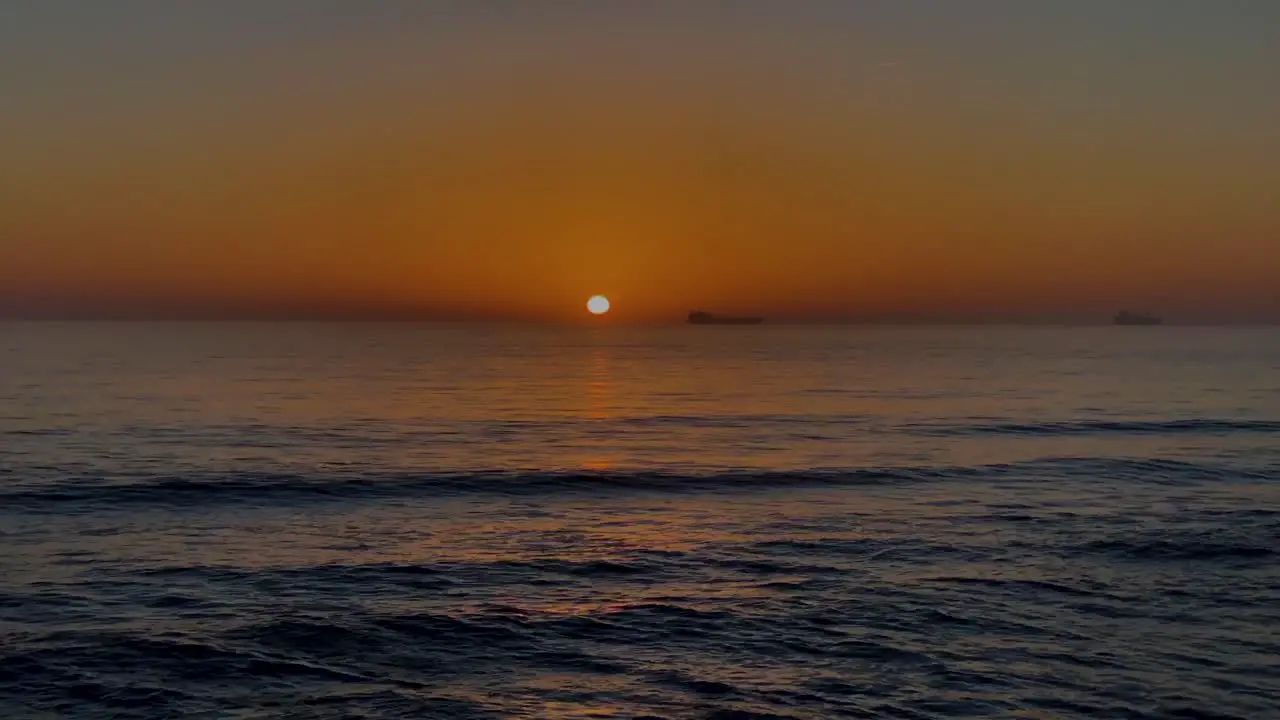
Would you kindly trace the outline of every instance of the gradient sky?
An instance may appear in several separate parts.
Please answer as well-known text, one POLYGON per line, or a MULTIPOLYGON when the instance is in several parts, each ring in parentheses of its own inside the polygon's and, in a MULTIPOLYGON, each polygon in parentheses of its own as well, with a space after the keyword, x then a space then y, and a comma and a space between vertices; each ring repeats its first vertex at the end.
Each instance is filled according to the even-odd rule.
POLYGON ((618 320, 678 319, 693 307, 785 318, 1102 319, 1121 307, 1157 310, 1177 320, 1280 320, 1280 3, 1273 0, 761 0, 609 1, 425 0, 0 0, 0 315, 177 316, 363 315, 561 319, 577 317, 590 293, 610 295, 618 320))

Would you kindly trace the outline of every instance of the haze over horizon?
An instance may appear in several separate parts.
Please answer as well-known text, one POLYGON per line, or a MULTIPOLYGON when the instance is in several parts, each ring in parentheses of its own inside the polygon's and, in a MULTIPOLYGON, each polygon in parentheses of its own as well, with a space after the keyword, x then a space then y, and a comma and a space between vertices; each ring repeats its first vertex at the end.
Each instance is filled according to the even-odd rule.
POLYGON ((1154 311, 1180 322, 1280 322, 1280 96, 1273 91, 1280 74, 1280 3, 1244 0, 1233 3, 973 0, 872 3, 757 1, 643 4, 387 1, 363 6, 334 0, 200 3, 49 1, 0 4, 0 317, 576 319, 595 292, 614 300, 613 323, 677 319, 693 308, 811 321, 892 319, 1102 321, 1121 308, 1154 311))

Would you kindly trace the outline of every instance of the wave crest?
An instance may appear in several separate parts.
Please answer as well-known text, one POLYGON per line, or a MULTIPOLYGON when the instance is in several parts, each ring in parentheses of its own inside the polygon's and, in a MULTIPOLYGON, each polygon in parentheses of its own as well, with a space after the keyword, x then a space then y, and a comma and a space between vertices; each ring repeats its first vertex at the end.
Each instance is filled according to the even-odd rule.
POLYGON ((1217 464, 1144 459, 1088 458, 1049 458, 1019 463, 961 466, 927 466, 781 471, 745 470, 681 473, 653 471, 501 471, 422 473, 403 472, 339 473, 318 472, 307 474, 251 472, 205 473, 179 477, 164 476, 118 481, 71 478, 52 482, 20 483, 0 491, 0 504, 14 510, 62 512, 68 506, 173 506, 246 503, 263 504, 366 499, 398 499, 460 495, 532 496, 580 493, 681 493, 740 492, 802 487, 876 486, 990 479, 1036 480, 1116 480, 1165 483, 1268 479, 1277 476, 1273 468, 1254 470, 1217 464))

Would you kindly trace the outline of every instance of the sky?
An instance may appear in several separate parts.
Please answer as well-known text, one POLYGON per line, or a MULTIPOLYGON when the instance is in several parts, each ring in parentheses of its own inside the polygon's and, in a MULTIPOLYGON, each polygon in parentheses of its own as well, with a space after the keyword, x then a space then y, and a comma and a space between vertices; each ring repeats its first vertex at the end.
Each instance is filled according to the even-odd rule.
POLYGON ((1280 313, 1280 4, 1272 0, 772 0, 528 1, 334 0, 0 0, 0 317, 359 317, 573 321, 593 293, 612 298, 614 322, 679 320, 693 308, 797 320, 1027 320, 1104 322, 1118 309, 1150 310, 1186 322, 1278 322, 1280 313))

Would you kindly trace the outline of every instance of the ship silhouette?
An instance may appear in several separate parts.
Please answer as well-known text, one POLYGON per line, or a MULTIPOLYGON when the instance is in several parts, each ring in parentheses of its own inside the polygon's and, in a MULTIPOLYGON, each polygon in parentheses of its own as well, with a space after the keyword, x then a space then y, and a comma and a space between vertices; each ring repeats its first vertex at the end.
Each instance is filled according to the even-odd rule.
POLYGON ((1113 319, 1113 324, 1117 325, 1136 326, 1162 325, 1163 321, 1162 319, 1153 315, 1141 313, 1135 313, 1125 310, 1116 314, 1113 319))
POLYGON ((755 325, 763 322, 763 318, 759 317, 750 317, 718 315, 703 311, 694 311, 688 314, 687 322, 690 324, 705 325, 755 325))

